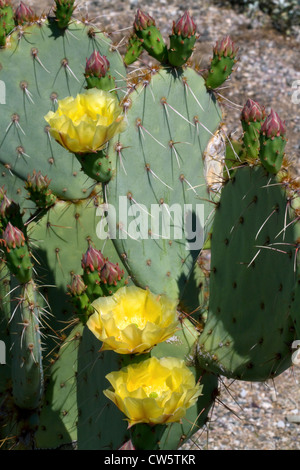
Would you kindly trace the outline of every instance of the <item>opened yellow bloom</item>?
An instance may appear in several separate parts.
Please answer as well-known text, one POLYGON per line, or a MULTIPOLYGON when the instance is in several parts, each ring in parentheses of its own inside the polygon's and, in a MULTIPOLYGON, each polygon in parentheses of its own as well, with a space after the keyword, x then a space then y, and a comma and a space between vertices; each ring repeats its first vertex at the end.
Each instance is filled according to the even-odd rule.
POLYGON ((90 316, 87 325, 97 338, 103 342, 102 350, 113 350, 120 354, 130 354, 143 353, 148 351, 156 344, 164 341, 172 336, 178 328, 178 318, 176 308, 176 303, 165 296, 157 296, 146 290, 133 286, 120 288, 113 296, 107 297, 100 297, 91 304, 95 310, 94 314, 90 316))
POLYGON ((131 426, 138 423, 161 424, 174 422, 178 422, 186 415, 186 410, 194 404, 201 393, 202 386, 196 384, 194 375, 185 364, 184 361, 173 357, 169 357, 158 359, 154 356, 149 359, 126 367, 117 372, 111 372, 106 377, 112 387, 104 391, 105 396, 112 400, 115 404, 127 417, 131 426))
POLYGON ((124 120, 122 114, 122 109, 119 104, 117 97, 106 91, 96 89, 96 88, 86 90, 84 94, 79 94, 74 98, 70 96, 58 101, 58 108, 56 112, 49 111, 45 118, 50 127, 49 131, 52 137, 65 148, 71 152, 76 153, 87 153, 97 151, 103 149, 107 142, 116 134, 124 130, 124 120))

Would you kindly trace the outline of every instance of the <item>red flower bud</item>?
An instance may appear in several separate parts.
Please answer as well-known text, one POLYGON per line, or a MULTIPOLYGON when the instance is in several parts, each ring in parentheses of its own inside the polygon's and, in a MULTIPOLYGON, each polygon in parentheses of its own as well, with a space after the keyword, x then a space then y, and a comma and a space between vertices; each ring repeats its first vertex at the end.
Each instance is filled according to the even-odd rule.
POLYGON ((15 18, 18 24, 22 25, 22 24, 33 21, 35 16, 35 14, 33 10, 22 2, 21 2, 19 6, 17 8, 15 12, 15 18))
POLYGON ((265 111, 264 107, 262 107, 256 102, 250 99, 248 99, 242 111, 241 116, 241 120, 247 122, 254 122, 258 121, 259 122, 264 120, 265 118, 265 111))
POLYGON ((270 113, 267 117, 261 128, 261 132, 269 138, 275 137, 278 136, 283 136, 286 132, 286 128, 285 124, 280 118, 276 112, 275 112, 272 108, 270 113))
POLYGON ((86 60, 86 64, 85 73, 87 76, 104 77, 106 74, 110 66, 110 64, 106 56, 102 56, 99 52, 95 50, 91 55, 89 59, 86 60))
POLYGON ((136 30, 142 30, 146 29, 150 26, 155 25, 155 21, 152 17, 138 9, 136 15, 134 23, 134 26, 136 30))
POLYGON ((174 21, 173 24, 173 34, 180 35, 185 38, 190 37, 194 35, 196 31, 196 26, 189 14, 187 10, 182 17, 175 23, 174 21))
POLYGON ((226 57, 235 57, 236 54, 238 50, 238 48, 236 48, 234 43, 229 36, 225 37, 224 37, 219 45, 218 40, 213 50, 215 55, 226 57))
POLYGON ((95 249, 90 245, 88 249, 84 255, 83 255, 81 264, 83 269, 92 271, 97 270, 99 271, 104 267, 105 263, 105 259, 101 252, 95 249))
POLYGON ((131 440, 129 440, 125 442, 118 450, 136 450, 131 440))
POLYGON ((22 231, 15 227, 9 222, 3 234, 3 240, 8 248, 13 248, 24 246, 25 240, 24 233, 23 235, 22 231))
POLYGON ((115 285, 118 283, 116 282, 121 280, 124 274, 124 271, 120 269, 119 265, 118 264, 114 264, 108 261, 106 261, 105 265, 101 271, 101 273, 100 277, 102 282, 106 284, 107 283, 110 285, 114 284, 115 285))

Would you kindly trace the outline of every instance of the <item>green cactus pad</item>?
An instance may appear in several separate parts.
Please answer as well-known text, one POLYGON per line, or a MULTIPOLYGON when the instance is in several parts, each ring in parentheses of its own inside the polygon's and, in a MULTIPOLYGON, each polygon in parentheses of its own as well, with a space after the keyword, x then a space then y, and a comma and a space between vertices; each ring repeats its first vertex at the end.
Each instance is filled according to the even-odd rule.
POLYGON ((262 381, 278 375, 291 365, 291 345, 295 336, 293 324, 290 313, 294 283, 294 241, 293 224, 289 225, 286 196, 275 178, 271 178, 261 167, 252 168, 246 167, 236 171, 234 177, 228 181, 222 192, 219 208, 216 213, 213 229, 210 286, 210 300, 208 318, 199 340, 198 359, 202 367, 230 378, 238 378, 243 380, 262 381))
POLYGON ((191 316, 195 319, 201 321, 203 312, 204 312, 207 306, 207 301, 209 293, 209 272, 204 268, 206 267, 201 268, 202 258, 203 251, 194 266, 194 268, 190 276, 187 280, 185 287, 181 295, 180 306, 180 310, 189 316, 191 316))
POLYGON ((221 117, 221 112, 212 95, 207 92, 203 79, 192 69, 187 68, 182 73, 161 69, 152 77, 151 82, 142 83, 125 100, 129 107, 127 114, 128 124, 126 129, 119 137, 119 141, 110 141, 109 157, 116 167, 116 174, 106 188, 107 199, 113 211, 107 210, 111 236, 119 253, 135 282, 142 287, 148 286, 153 293, 165 293, 174 298, 179 299, 179 291, 183 288, 205 239, 214 206, 209 200, 203 166, 203 155, 208 142, 218 127, 221 117), (196 244, 192 243, 195 236, 191 234, 191 222, 198 222, 196 244), (156 227, 153 221, 157 222, 157 217, 149 212, 155 208, 163 221, 163 228, 160 220, 156 227), (177 211, 177 217, 171 212, 173 208, 177 211), (203 218, 198 212, 203 210, 203 218))
POLYGON ((8 46, 0 51, 0 79, 5 83, 5 104, 1 104, 0 126, 4 130, 0 142, 0 162, 15 175, 24 180, 35 170, 39 170, 51 180, 49 187, 53 193, 64 199, 79 199, 87 197, 91 193, 94 182, 85 175, 75 157, 50 137, 44 117, 50 110, 54 111, 57 107, 57 100, 83 92, 85 82, 84 71, 86 59, 96 49, 109 60, 111 74, 118 79, 118 85, 121 89, 124 84, 120 78, 125 76, 125 68, 118 52, 110 50, 110 40, 106 36, 90 26, 74 21, 64 30, 59 29, 54 20, 48 20, 17 30, 11 34, 8 46))
POLYGON ((151 426, 145 423, 140 423, 133 426, 131 430, 131 440, 135 450, 159 450, 160 441, 166 429, 167 425, 159 425, 151 426))
MULTIPOLYGON (((0 401, 4 400, 7 382, 10 377, 11 372, 9 362, 10 357, 8 351, 9 353, 10 342, 8 324, 10 317, 10 275, 9 271, 7 267, 2 260, 0 263, 0 342, 1 360, 0 365, 1 369, 0 380, 0 401)), ((0 431, 0 437, 1 435, 1 429, 0 431)))
POLYGON ((40 405, 44 388, 42 361, 42 351, 40 323, 44 304, 44 300, 40 295, 33 281, 32 281, 13 290, 13 299, 11 307, 11 318, 9 327, 12 347, 11 352, 12 382, 14 404, 20 408, 30 410, 35 410, 40 405))

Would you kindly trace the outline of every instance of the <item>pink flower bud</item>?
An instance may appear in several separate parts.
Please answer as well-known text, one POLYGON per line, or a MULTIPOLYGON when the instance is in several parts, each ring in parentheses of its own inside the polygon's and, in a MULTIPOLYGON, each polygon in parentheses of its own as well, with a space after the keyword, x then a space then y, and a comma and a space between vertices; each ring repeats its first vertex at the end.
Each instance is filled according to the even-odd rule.
POLYGON ((72 278, 72 280, 71 285, 69 285, 67 286, 70 292, 73 296, 78 296, 82 294, 86 289, 86 285, 85 285, 81 276, 77 274, 74 274, 72 278))
POLYGON ((9 222, 3 234, 3 240, 8 248, 13 248, 24 246, 25 240, 24 233, 23 235, 22 231, 15 227, 9 222))
POLYGON ((5 194, 6 196, 7 191, 3 185, 1 188, 0 186, 0 202, 3 198, 5 194))
POLYGON ((107 283, 110 285, 114 284, 114 285, 118 284, 116 283, 121 280, 124 274, 124 271, 120 269, 119 265, 118 264, 114 264, 108 261, 106 261, 105 265, 101 271, 101 273, 100 277, 102 282, 106 284, 107 283))
POLYGON ((286 128, 285 124, 280 118, 276 112, 275 112, 272 108, 270 113, 267 117, 261 128, 261 132, 269 138, 275 137, 278 136, 283 136, 286 132, 286 128))
POLYGON ((89 59, 86 60, 86 64, 85 73, 87 76, 104 77, 106 74, 110 66, 110 64, 106 56, 102 56, 99 52, 95 50, 91 55, 89 59))
POLYGON ((134 23, 134 26, 136 30, 142 30, 146 29, 150 26, 155 25, 155 20, 149 15, 143 12, 139 9, 138 8, 136 15, 134 23))
POLYGON ((256 102, 250 99, 248 99, 242 111, 241 116, 241 120, 247 122, 254 122, 258 121, 259 122, 264 120, 265 116, 265 111, 264 107, 262 107, 256 102))
POLYGON ((196 26, 189 14, 187 10, 182 17, 175 23, 174 21, 173 24, 173 34, 180 35, 185 38, 190 37, 194 35, 196 31, 196 26))
POLYGON ((235 57, 236 54, 238 50, 238 48, 236 48, 234 43, 229 36, 225 37, 224 37, 219 45, 218 40, 213 50, 215 55, 226 57, 235 57))
POLYGON ((34 12, 31 8, 27 6, 21 1, 20 5, 17 8, 15 12, 15 18, 18 24, 22 25, 23 24, 27 22, 33 21, 35 16, 34 12))
POLYGON ((88 249, 84 255, 83 255, 81 264, 83 269, 92 271, 97 270, 99 271, 104 267, 105 263, 105 259, 101 252, 95 249, 90 245, 88 249))

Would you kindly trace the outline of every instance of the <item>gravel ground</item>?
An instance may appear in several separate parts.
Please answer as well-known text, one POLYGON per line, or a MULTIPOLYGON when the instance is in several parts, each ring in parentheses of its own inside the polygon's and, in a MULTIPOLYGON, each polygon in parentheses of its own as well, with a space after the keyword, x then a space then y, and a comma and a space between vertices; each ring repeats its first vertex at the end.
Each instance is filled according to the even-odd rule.
MULTIPOLYGON (((300 91, 300 37, 289 38, 273 30, 268 19, 263 13, 251 19, 225 7, 216 7, 207 1, 193 0, 186 2, 182 0, 128 1, 116 0, 113 4, 105 0, 81 3, 76 11, 78 16, 89 14, 94 23, 110 33, 115 44, 119 43, 123 36, 129 34, 136 9, 140 7, 155 17, 163 35, 166 37, 170 31, 172 22, 188 7, 198 27, 200 37, 194 57, 205 69, 211 56, 212 46, 217 39, 228 34, 234 39, 239 47, 239 60, 238 65, 227 87, 223 89, 225 121, 229 132, 239 134, 241 130, 238 120, 241 108, 249 97, 266 106, 268 111, 272 106, 286 122, 288 130, 287 154, 294 159, 296 171, 300 176, 300 103, 293 102, 292 98, 296 91, 292 84, 299 80, 298 88, 300 91)), ((300 367, 295 366, 270 383, 252 383, 223 380, 220 389, 221 393, 213 409, 207 429, 199 431, 196 442, 188 444, 194 449, 275 450, 300 450, 300 367)), ((48 11, 53 2, 46 0, 32 0, 28 2, 37 12, 48 11)))

